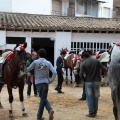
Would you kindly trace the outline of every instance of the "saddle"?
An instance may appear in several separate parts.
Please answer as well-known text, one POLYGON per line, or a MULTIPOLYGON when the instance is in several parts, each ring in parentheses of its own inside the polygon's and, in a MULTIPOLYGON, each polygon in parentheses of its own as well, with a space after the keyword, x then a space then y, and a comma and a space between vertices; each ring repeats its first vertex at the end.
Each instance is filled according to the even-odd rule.
POLYGON ((8 60, 13 53, 12 51, 8 51, 4 53, 3 53, 1 58, 0 56, 0 63, 4 64, 7 58, 8 60))
POLYGON ((100 54, 100 59, 99 57, 100 62, 109 62, 109 58, 110 54, 109 56, 108 52, 105 52, 100 54))
POLYGON ((4 81, 2 77, 3 77, 3 64, 4 64, 6 60, 10 59, 13 53, 12 51, 8 51, 2 54, 2 57, 0 57, 0 83, 4 83, 4 81))

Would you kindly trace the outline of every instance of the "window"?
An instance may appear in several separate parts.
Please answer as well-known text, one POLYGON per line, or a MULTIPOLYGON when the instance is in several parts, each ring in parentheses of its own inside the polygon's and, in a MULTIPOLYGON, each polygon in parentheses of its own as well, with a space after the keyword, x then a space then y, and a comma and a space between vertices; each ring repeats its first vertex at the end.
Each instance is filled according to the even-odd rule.
POLYGON ((103 17, 106 18, 110 18, 110 8, 104 7, 103 10, 103 17))
POLYGON ((25 43, 25 39, 27 38, 23 37, 7 37, 6 39, 6 43, 9 44, 19 44, 17 43, 21 44, 24 44, 25 43))
POLYGON ((71 42, 71 50, 72 50, 76 51, 77 54, 79 50, 80 51, 82 49, 90 50, 95 51, 101 51, 102 50, 107 51, 109 46, 109 43, 105 43, 93 42, 89 43, 91 42, 71 42))
POLYGON ((96 17, 98 16, 98 2, 93 0, 76 0, 76 13, 83 15, 86 15, 96 17))

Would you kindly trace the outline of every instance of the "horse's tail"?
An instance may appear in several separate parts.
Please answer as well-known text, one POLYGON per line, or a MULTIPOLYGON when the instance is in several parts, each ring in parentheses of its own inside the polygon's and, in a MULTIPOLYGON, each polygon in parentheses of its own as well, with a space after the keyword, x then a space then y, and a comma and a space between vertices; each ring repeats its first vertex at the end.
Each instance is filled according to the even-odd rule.
POLYGON ((120 80, 119 80, 117 85, 116 92, 116 100, 117 110, 118 116, 118 120, 120 120, 120 80))

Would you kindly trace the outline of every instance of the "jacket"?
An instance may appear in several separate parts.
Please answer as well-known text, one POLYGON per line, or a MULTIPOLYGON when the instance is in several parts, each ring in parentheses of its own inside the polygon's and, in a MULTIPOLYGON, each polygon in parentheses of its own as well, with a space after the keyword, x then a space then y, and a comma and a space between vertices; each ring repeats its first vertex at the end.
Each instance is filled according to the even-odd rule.
POLYGON ((81 64, 80 69, 80 76, 83 81, 88 82, 94 82, 101 81, 101 72, 100 74, 101 70, 104 72, 108 71, 106 69, 99 60, 89 57, 90 58, 88 58, 81 64))
POLYGON ((63 74, 62 67, 63 69, 63 60, 60 55, 57 59, 56 64, 57 68, 56 69, 58 73, 63 74))

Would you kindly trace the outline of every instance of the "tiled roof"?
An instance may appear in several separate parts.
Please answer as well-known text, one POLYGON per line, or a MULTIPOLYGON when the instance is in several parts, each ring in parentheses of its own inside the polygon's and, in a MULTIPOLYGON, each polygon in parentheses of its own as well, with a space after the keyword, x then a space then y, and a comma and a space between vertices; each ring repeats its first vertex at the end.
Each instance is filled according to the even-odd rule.
POLYGON ((0 29, 6 29, 4 30, 11 29, 36 29, 41 30, 39 29, 48 30, 113 30, 120 30, 120 19, 114 19, 96 18, 92 18, 74 17, 66 17, 56 16, 38 15, 31 14, 15 13, 9 13, 1 12, 0 15, 0 29))

